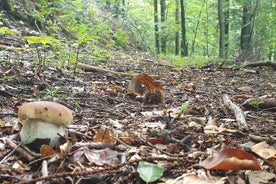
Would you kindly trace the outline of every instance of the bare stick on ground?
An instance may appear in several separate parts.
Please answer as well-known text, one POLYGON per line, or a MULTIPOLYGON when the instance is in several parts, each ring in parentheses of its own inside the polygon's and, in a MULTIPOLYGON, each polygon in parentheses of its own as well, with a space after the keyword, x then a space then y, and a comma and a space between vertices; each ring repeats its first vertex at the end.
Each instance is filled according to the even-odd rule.
POLYGON ((239 106, 238 106, 231 101, 230 97, 226 94, 224 94, 222 100, 223 98, 223 102, 226 107, 234 112, 236 119, 236 121, 238 125, 240 130, 248 130, 248 126, 245 119, 245 115, 239 106))

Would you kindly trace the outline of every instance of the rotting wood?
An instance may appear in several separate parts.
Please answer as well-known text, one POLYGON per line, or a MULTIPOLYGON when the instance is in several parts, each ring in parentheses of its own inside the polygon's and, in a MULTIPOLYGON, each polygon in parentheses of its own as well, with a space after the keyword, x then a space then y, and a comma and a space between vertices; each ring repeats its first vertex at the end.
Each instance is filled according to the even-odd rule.
POLYGON ((222 98, 223 99, 223 103, 224 103, 226 107, 233 111, 235 115, 237 124, 238 124, 239 129, 243 130, 245 130, 243 129, 248 130, 248 126, 246 121, 245 119, 245 115, 239 106, 238 106, 231 101, 230 97, 226 94, 224 94, 222 98))

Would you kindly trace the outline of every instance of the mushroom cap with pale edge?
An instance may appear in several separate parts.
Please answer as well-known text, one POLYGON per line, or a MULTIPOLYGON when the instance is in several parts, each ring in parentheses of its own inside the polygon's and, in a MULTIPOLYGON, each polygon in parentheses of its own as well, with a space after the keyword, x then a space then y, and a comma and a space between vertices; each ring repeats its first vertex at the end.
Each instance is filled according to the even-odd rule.
POLYGON ((72 111, 66 107, 60 104, 55 102, 45 101, 35 101, 37 102, 32 102, 26 103, 19 107, 18 114, 19 119, 22 125, 23 125, 30 120, 36 120, 48 123, 56 124, 57 125, 67 125, 71 123, 73 119, 72 111))

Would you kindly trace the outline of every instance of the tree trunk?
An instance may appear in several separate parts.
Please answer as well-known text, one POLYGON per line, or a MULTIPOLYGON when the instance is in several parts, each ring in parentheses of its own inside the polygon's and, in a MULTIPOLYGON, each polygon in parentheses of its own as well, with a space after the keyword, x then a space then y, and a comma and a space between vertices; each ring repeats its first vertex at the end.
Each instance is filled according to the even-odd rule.
POLYGON ((180 37, 178 29, 179 23, 179 0, 175 0, 176 5, 175 14, 175 22, 177 29, 175 33, 175 55, 179 55, 179 37, 180 37))
POLYGON ((241 49, 243 52, 247 52, 248 54, 252 55, 252 33, 253 29, 252 24, 250 8, 251 6, 250 0, 246 0, 245 3, 244 7, 243 5, 242 23, 241 34, 240 43, 241 49))
POLYGON ((209 56, 209 18, 208 5, 208 1, 204 2, 207 4, 205 6, 206 10, 205 8, 206 14, 206 18, 205 33, 206 44, 204 56, 210 57, 209 56))
POLYGON ((222 1, 224 0, 218 0, 218 11, 219 27, 219 34, 220 32, 219 37, 219 58, 224 58, 225 56, 225 25, 224 20, 223 7, 223 3, 222 1))
POLYGON ((229 25, 230 9, 230 0, 225 0, 224 15, 224 21, 225 29, 224 27, 225 37, 225 58, 228 58, 229 50, 229 25))
POLYGON ((9 0, 0 0, 0 10, 5 10, 9 12, 11 11, 11 6, 9 0))
POLYGON ((188 47, 187 43, 186 30, 185 21, 186 23, 185 16, 185 10, 184 3, 183 1, 185 0, 180 0, 181 14, 181 34, 182 38, 181 43, 181 56, 188 56, 188 47))
POLYGON ((202 4, 198 17, 196 27, 194 32, 194 36, 192 42, 191 50, 192 54, 194 53, 195 49, 194 48, 197 36, 198 28, 200 23, 202 11, 205 4, 205 2, 207 0, 204 0, 204 2, 202 4))
POLYGON ((166 33, 165 28, 166 20, 165 16, 166 4, 165 0, 160 0, 160 5, 161 21, 161 51, 162 53, 166 53, 166 33))
POLYGON ((161 53, 160 52, 159 37, 159 33, 158 18, 158 1, 156 0, 154 0, 154 22, 155 38, 155 46, 157 54, 161 53))
POLYGON ((242 52, 240 58, 239 62, 250 61, 254 61, 256 57, 253 56, 253 46, 252 41, 253 37, 254 23, 258 6, 259 6, 259 0, 256 0, 256 2, 252 2, 252 0, 245 0, 245 3, 243 7, 242 24, 240 40, 240 44, 242 52), (254 5, 254 8, 251 7, 254 5))

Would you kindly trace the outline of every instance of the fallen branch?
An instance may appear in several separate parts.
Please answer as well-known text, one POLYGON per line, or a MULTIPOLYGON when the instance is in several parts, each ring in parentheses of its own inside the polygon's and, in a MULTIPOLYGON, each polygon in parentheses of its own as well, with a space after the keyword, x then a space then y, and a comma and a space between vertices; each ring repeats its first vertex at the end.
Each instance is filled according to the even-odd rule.
POLYGON ((243 66, 244 67, 253 67, 266 66, 271 67, 275 69, 276 69, 276 63, 275 63, 268 61, 260 61, 258 62, 248 63, 243 66))
POLYGON ((129 74, 118 72, 102 68, 95 66, 90 65, 82 63, 78 63, 77 66, 78 67, 86 71, 95 72, 109 73, 114 75, 122 77, 125 76, 130 76, 129 74))
POLYGON ((239 129, 243 129, 248 130, 248 126, 245 119, 245 115, 239 106, 238 106, 231 101, 230 97, 226 94, 224 94, 222 100, 223 98, 223 103, 224 103, 226 107, 233 111, 235 115, 237 124, 238 124, 239 129))

